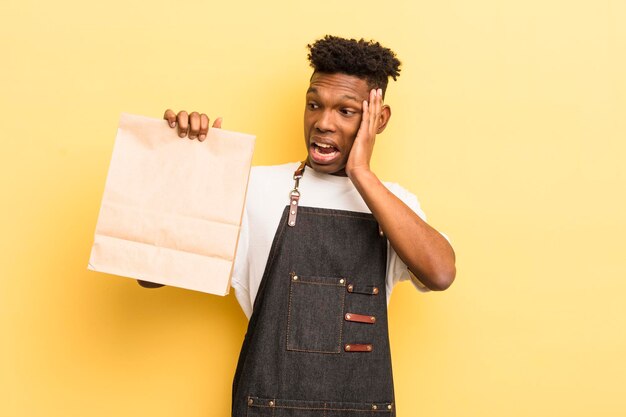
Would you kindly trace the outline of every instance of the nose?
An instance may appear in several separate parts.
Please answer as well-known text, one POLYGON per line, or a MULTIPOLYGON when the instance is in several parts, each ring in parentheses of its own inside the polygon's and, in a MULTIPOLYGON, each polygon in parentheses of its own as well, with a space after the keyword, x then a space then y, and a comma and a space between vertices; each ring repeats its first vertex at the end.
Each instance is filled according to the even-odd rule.
POLYGON ((332 110, 324 110, 319 116, 314 125, 317 130, 321 132, 334 132, 335 128, 334 119, 332 112, 332 110))

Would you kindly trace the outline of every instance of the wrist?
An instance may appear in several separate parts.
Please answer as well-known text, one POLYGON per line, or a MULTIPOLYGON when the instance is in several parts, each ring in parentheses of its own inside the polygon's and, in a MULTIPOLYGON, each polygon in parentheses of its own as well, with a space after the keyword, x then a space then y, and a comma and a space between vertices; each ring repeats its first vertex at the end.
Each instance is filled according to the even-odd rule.
POLYGON ((374 173, 368 166, 364 166, 358 168, 352 169, 347 173, 353 183, 358 190, 362 191, 360 190, 373 182, 378 180, 377 176, 374 173))

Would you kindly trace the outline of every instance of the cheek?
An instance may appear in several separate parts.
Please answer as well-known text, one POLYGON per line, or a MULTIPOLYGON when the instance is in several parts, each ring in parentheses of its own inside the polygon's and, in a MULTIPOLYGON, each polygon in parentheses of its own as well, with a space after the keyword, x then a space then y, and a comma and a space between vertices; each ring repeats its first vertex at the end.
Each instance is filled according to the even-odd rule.
POLYGON ((346 143, 345 150, 345 158, 350 153, 354 143, 354 140, 350 140, 346 143))
POLYGON ((346 144, 351 147, 355 139, 359 129, 360 125, 360 120, 350 120, 350 122, 345 124, 343 129, 345 140, 346 138, 346 144))
POLYGON ((305 110, 304 117, 304 125, 305 129, 306 129, 310 128, 313 124, 314 123, 314 119, 310 112, 306 111, 305 110))

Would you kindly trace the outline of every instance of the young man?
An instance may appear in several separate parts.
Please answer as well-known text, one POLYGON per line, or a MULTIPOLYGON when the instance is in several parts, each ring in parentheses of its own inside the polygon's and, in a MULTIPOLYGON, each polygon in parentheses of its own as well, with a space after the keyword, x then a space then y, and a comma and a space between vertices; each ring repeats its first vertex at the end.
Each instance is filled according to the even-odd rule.
MULTIPOLYGON (((417 198, 396 184, 382 183, 369 166, 376 135, 383 132, 391 116, 391 109, 383 100, 389 77, 397 79, 400 63, 392 51, 375 42, 326 36, 309 46, 309 60, 314 70, 306 96, 304 132, 308 155, 304 162, 268 167, 256 167, 251 171, 247 200, 232 281, 239 304, 250 319, 233 384, 233 417, 275 416, 296 417, 356 416, 375 411, 395 415, 392 374, 387 325, 387 304, 391 290, 398 281, 410 279, 422 290, 445 290, 455 278, 454 252, 446 239, 424 221, 417 198)), ((164 114, 171 127, 178 127, 179 136, 206 139, 209 121, 205 114, 168 111, 164 114)), ((217 119, 212 127, 221 127, 221 119, 217 119)))

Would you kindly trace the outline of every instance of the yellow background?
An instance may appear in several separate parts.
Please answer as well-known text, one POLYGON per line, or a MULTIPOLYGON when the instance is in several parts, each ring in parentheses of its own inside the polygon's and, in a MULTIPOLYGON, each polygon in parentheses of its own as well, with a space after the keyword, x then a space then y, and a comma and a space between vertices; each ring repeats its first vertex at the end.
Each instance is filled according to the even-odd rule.
POLYGON ((626 205, 624 157, 626 150, 626 4, 623 0, 437 1, 361 1, 189 2, 120 0, 98 2, 5 0, 0 7, 1 109, 0 189, 2 193, 0 224, 0 416, 190 416, 228 416, 230 385, 246 323, 233 295, 224 298, 172 288, 146 291, 127 279, 91 272, 86 268, 119 115, 122 111, 160 117, 165 108, 197 110, 224 117, 224 128, 258 134, 255 164, 281 163, 303 158, 302 113, 309 74, 305 45, 326 33, 376 39, 395 50, 403 63, 402 77, 390 86, 387 99, 394 112, 389 127, 377 142, 373 168, 384 179, 399 182, 418 195, 432 225, 450 235, 457 253, 458 279, 446 293, 419 294, 407 282, 395 288, 390 309, 397 402, 400 417, 573 416, 626 416, 626 205))

